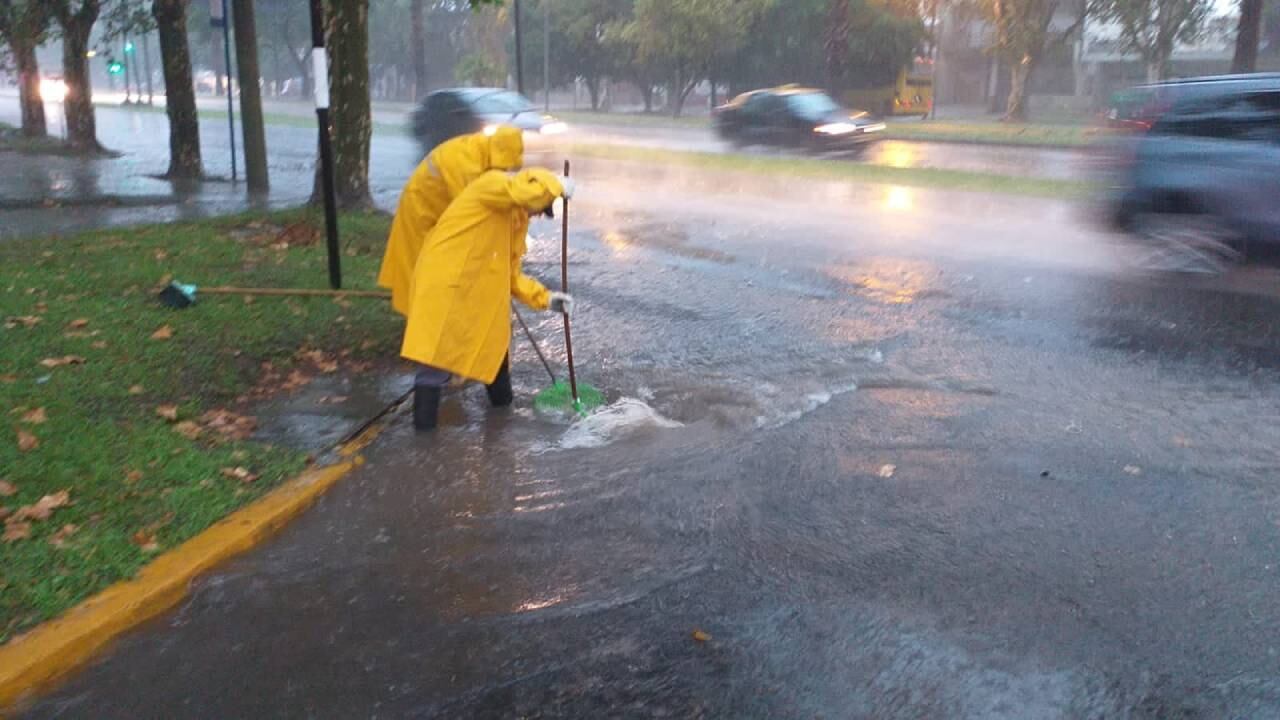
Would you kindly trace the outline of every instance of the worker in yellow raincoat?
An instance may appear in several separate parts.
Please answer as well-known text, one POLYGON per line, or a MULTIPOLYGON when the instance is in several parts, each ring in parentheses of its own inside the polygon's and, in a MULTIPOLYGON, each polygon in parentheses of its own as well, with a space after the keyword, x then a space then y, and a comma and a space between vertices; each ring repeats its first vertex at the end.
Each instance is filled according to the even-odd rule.
POLYGON ((409 316, 410 286, 416 262, 423 243, 448 205, 471 182, 488 170, 517 170, 523 165, 523 131, 511 126, 499 126, 492 134, 478 133, 456 137, 438 146, 419 165, 404 188, 395 216, 377 283, 392 292, 392 308, 403 316, 409 316))
POLYGON ((533 309, 570 313, 573 301, 569 295, 551 291, 521 271, 530 215, 549 211, 555 198, 573 195, 572 181, 541 169, 526 169, 514 174, 489 170, 471 183, 444 211, 421 249, 410 286, 409 314, 400 355, 422 366, 415 379, 414 425, 422 431, 435 428, 442 391, 452 375, 486 384, 492 406, 508 406, 513 400, 508 357, 511 333, 511 301, 513 297, 533 309))

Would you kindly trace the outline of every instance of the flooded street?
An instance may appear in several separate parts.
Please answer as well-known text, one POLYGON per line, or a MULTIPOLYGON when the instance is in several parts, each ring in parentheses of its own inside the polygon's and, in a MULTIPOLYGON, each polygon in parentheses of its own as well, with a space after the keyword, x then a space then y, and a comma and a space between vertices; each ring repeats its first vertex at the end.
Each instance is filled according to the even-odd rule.
MULTIPOLYGON (((1270 270, 1193 283, 1136 277, 1121 271, 1111 239, 1090 229, 1079 206, 1042 200, 586 161, 577 164, 570 275, 578 299, 573 336, 580 375, 616 402, 611 414, 570 425, 532 412, 532 396, 548 383, 527 340, 513 339, 516 408, 491 412, 477 387, 448 396, 438 432, 418 435, 402 413, 367 452, 364 465, 270 543, 201 580, 181 609, 146 626, 21 717, 424 717, 1169 718, 1280 717, 1280 634, 1273 601, 1280 589, 1280 497, 1274 483, 1280 445, 1280 304, 1270 270)), ((526 270, 550 282, 558 271, 558 226, 537 222, 526 270)), ((382 198, 394 184, 397 141, 375 141, 374 185, 382 198)), ((558 319, 526 315, 556 363, 562 356, 558 319)))

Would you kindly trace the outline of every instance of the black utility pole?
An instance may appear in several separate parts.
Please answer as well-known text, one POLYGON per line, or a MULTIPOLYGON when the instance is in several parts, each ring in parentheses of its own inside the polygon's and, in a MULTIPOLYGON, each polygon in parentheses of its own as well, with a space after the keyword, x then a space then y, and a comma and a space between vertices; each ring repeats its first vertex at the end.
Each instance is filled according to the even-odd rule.
POLYGON ((522 96, 524 93, 523 64, 520 0, 513 0, 513 9, 516 63, 516 78, 517 90, 522 96))
POLYGON ((330 284, 333 289, 340 289, 342 284, 335 189, 335 181, 329 119, 329 91, 328 64, 325 46, 325 26, 322 0, 310 0, 310 11, 313 48, 312 53, 314 95, 318 125, 320 166, 326 226, 330 284))
POLYGON ((227 130, 228 140, 232 149, 232 182, 237 182, 236 161, 236 105, 232 96, 232 31, 230 31, 230 20, 227 16, 227 0, 209 0, 209 22, 216 28, 223 28, 223 69, 227 71, 227 130))

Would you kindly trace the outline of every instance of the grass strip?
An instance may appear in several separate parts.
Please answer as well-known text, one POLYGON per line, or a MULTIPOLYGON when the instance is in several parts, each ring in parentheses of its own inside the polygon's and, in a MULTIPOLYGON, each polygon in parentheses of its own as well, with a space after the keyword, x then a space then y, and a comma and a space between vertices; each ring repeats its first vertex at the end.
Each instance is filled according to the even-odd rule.
MULTIPOLYGON (((328 281, 320 220, 305 209, 0 242, 0 494, 0 515, 8 515, 0 545, 0 642, 68 608, 110 584, 131 576, 158 552, 181 543, 304 468, 305 453, 244 438, 241 416, 252 414, 252 396, 300 385, 306 378, 396 355, 400 323, 383 301, 327 298, 202 297, 194 307, 179 312, 160 306, 154 294, 171 277, 206 285, 322 288, 328 281)), ((351 289, 371 289, 390 219, 373 213, 344 215, 340 226, 347 246, 344 268, 351 289)))

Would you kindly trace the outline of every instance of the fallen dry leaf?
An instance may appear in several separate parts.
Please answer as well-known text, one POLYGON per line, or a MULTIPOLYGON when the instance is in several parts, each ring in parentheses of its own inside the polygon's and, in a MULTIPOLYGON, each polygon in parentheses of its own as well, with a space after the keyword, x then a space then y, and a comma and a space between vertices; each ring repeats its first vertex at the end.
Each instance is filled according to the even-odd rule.
POLYGON ((167 340, 173 338, 173 330, 170 325, 166 324, 157 329, 150 337, 154 340, 167 340))
POLYGON ((879 478, 892 478, 896 472, 896 465, 890 464, 885 464, 880 467, 878 471, 879 478))
POLYGON ((340 404, 344 403, 349 399, 348 396, 323 396, 318 401, 319 404, 340 404))
POLYGON ((61 549, 65 547, 70 537, 77 532, 78 528, 75 524, 66 524, 56 532, 49 540, 50 545, 56 548, 61 549))
POLYGON ((306 384, 311 381, 311 377, 298 370, 293 370, 281 386, 281 389, 286 391, 293 390, 306 384))
POLYGON ((183 421, 174 425, 174 430, 189 440, 195 440, 201 435, 202 431, 201 427, 196 423, 192 421, 183 421))
POLYGON ((26 522, 19 522, 11 520, 5 522, 3 537, 3 541, 9 543, 25 539, 30 537, 31 525, 26 522))
POLYGON ((142 385, 134 385, 129 388, 128 393, 130 395, 139 395, 143 393, 144 389, 142 385))
POLYGON ((71 329, 80 329, 85 327, 89 324, 89 320, 86 318, 79 318, 68 323, 67 327, 71 329))
POLYGON ((165 260, 168 256, 167 250, 160 249, 155 252, 153 257, 157 261, 161 261, 165 260))
POLYGON ((73 355, 66 355, 68 356, 44 358, 39 364, 47 368, 55 368, 68 365, 84 364, 85 358, 73 355))
POLYGON ((131 470, 125 474, 125 482, 129 484, 134 484, 141 480, 144 476, 142 472, 137 470, 131 470))
POLYGON ((91 344, 92 348, 101 350, 108 347, 108 343, 105 341, 96 341, 91 344))
POLYGON ((215 409, 205 413, 200 419, 206 429, 217 433, 227 438, 239 440, 246 439, 252 435, 256 428, 256 418, 242 415, 223 409, 215 409))
POLYGON ((13 383, 17 381, 17 376, 13 374, 0 374, 0 383, 9 384, 13 383))
POLYGON ((319 350, 300 352, 299 357, 308 361, 314 365, 319 371, 326 374, 334 372, 338 369, 338 363, 325 353, 319 350))
POLYGON ((5 319, 5 329, 13 329, 18 327, 31 328, 40 323, 42 319, 38 316, 12 316, 5 319))
POLYGON ((35 425, 44 424, 47 420, 47 415, 45 410, 43 407, 39 407, 24 414, 21 418, 21 422, 35 425))
POLYGON ((251 472, 246 468, 242 466, 231 468, 222 468, 220 472, 225 477, 236 480, 246 484, 251 483, 258 479, 259 475, 251 472))
POLYGON ((154 533, 146 530, 139 530, 131 536, 131 541, 144 552, 154 552, 159 549, 159 545, 155 537, 154 533))
POLYGON ((28 452, 39 447, 39 441, 36 436, 20 428, 17 432, 17 441, 18 449, 23 452, 28 452))
POLYGON ((5 480, 0 480, 0 497, 10 497, 17 493, 17 488, 11 483, 5 480))
POLYGON ((15 512, 8 522, 18 522, 32 520, 47 520, 53 511, 70 504, 69 491, 64 490, 57 493, 43 496, 36 504, 21 507, 15 512))
POLYGON ((4 520, 12 514, 12 511, 8 508, 0 505, 0 521, 4 520))
POLYGON ((698 642, 703 643, 710 641, 713 637, 708 633, 699 629, 695 629, 692 633, 693 639, 698 642))
POLYGON ((156 415, 170 422, 176 422, 178 419, 178 405, 167 404, 158 406, 155 409, 156 415))

